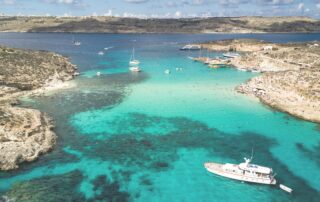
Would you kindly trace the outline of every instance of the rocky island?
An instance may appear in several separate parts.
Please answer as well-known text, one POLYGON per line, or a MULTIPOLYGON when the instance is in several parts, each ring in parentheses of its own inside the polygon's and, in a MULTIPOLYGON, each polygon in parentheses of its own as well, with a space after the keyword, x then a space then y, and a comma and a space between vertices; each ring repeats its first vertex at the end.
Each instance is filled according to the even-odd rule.
POLYGON ((270 106, 300 118, 315 122, 320 122, 320 46, 318 41, 303 43, 294 43, 278 44, 249 39, 241 39, 237 40, 227 40, 210 42, 200 45, 204 48, 214 51, 236 51, 241 53, 240 56, 227 60, 225 63, 241 70, 262 72, 262 74, 235 88, 238 92, 258 97, 261 101, 270 106))
POLYGON ((53 125, 52 121, 46 114, 34 109, 24 108, 17 106, 18 98, 23 95, 37 94, 44 91, 49 88, 60 87, 65 83, 63 82, 74 78, 76 67, 69 62, 68 58, 62 56, 54 53, 43 51, 36 51, 16 49, 0 46, 0 170, 7 170, 16 169, 20 163, 32 161, 38 158, 38 156, 51 150, 55 144, 56 140, 56 136, 53 130, 53 125))

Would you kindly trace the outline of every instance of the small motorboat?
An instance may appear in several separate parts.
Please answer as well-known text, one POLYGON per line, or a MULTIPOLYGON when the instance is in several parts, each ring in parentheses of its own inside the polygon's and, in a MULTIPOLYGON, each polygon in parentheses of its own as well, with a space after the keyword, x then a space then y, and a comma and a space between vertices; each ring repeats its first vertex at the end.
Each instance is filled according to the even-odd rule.
POLYGON ((289 193, 292 193, 293 189, 290 188, 282 184, 279 185, 280 189, 281 189, 289 193))
POLYGON ((96 74, 97 76, 101 76, 101 72, 97 72, 96 74))
POLYGON ((167 69, 163 72, 166 74, 170 74, 172 72, 168 69, 167 69))
POLYGON ((108 50, 114 47, 111 47, 113 46, 109 47, 105 47, 104 50, 108 50))
POLYGON ((182 50, 200 50, 201 49, 201 45, 192 44, 188 44, 179 49, 182 50))
POLYGON ((240 54, 239 53, 231 52, 227 52, 229 53, 224 53, 223 56, 227 58, 235 58, 240 56, 240 54))
POLYGON ((133 67, 131 67, 128 69, 132 72, 139 72, 142 70, 137 66, 133 67))
POLYGON ((252 158, 248 159, 244 157, 245 163, 235 164, 228 163, 222 164, 212 162, 208 163, 205 163, 204 166, 209 172, 228 178, 236 180, 248 182, 253 183, 265 184, 270 185, 274 185, 276 184, 276 180, 274 176, 272 168, 265 167, 257 165, 251 163, 252 158))
POLYGON ((74 36, 72 36, 72 44, 76 46, 80 46, 81 44, 81 42, 80 41, 76 41, 74 36))
POLYGON ((78 46, 82 45, 81 44, 81 42, 79 41, 75 41, 74 40, 73 45, 78 46))
POLYGON ((104 53, 103 51, 99 51, 98 54, 99 55, 101 56, 105 54, 104 53))

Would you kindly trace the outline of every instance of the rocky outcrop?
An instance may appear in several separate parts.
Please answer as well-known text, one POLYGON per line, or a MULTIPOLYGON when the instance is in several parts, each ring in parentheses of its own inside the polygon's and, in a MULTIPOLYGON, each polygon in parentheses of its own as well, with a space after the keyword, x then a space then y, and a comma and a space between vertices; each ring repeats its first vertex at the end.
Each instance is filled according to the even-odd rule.
POLYGON ((241 85, 235 89, 239 92, 258 97, 261 101, 275 108, 303 119, 320 123, 320 43, 316 41, 304 43, 298 43, 278 44, 249 39, 240 39, 236 40, 226 40, 207 43, 201 45, 205 48, 216 51, 238 51, 242 52, 240 57, 228 60, 228 64, 242 70, 264 72, 262 74, 241 85))
POLYGON ((42 51, 35 51, 15 49, 4 47, 0 47, 0 170, 7 170, 16 169, 20 163, 33 161, 39 157, 39 155, 46 153, 54 147, 56 140, 56 134, 52 131, 53 127, 51 119, 46 115, 35 109, 22 108, 16 106, 18 97, 22 95, 35 94, 46 87, 51 87, 73 78, 76 67, 70 63, 68 59, 58 54, 42 51))
POLYGON ((240 85, 235 89, 239 92, 258 97, 264 103, 279 110, 286 112, 294 116, 307 120, 315 122, 320 122, 320 68, 313 68, 311 69, 302 69, 298 71, 284 71, 273 73, 265 73, 260 76, 254 78, 244 84, 240 85))
POLYGON ((20 90, 31 90, 39 88, 50 82, 55 80, 59 80, 64 81, 72 79, 75 72, 75 66, 70 63, 66 58, 60 55, 54 53, 42 51, 35 51, 15 49, 8 48, 4 47, 0 47, 0 85, 19 89, 20 90))
POLYGON ((0 170, 8 170, 18 168, 18 164, 26 161, 29 162, 38 158, 40 154, 44 154, 52 149, 56 140, 56 136, 52 130, 53 126, 52 121, 45 115, 37 110, 6 106, 0 106, 0 170))
POLYGON ((241 57, 237 57, 232 59, 229 64, 234 66, 237 68, 246 70, 251 71, 257 71, 261 72, 294 70, 298 70, 302 68, 309 68, 313 67, 320 66, 320 43, 316 41, 307 43, 299 43, 277 44, 259 40, 251 39, 234 39, 232 40, 224 40, 201 44, 203 48, 208 49, 214 51, 236 51, 241 52, 241 57))

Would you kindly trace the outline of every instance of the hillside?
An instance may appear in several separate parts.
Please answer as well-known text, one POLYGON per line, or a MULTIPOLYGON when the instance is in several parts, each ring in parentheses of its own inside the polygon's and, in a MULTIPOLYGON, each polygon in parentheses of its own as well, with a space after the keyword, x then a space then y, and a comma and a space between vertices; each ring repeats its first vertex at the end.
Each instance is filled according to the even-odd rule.
POLYGON ((305 17, 240 17, 224 18, 220 17, 208 18, 194 18, 172 19, 147 19, 129 18, 107 17, 0 17, 0 31, 3 32, 89 32, 112 33, 213 33, 217 32, 240 33, 253 33, 276 32, 320 32, 320 20, 313 19, 305 17))

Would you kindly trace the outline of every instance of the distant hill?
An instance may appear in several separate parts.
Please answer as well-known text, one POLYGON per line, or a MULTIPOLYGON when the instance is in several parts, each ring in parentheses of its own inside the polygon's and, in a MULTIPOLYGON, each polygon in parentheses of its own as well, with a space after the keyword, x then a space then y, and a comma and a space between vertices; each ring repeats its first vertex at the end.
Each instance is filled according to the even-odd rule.
POLYGON ((320 32, 320 20, 304 17, 238 17, 226 18, 222 17, 204 18, 163 19, 147 19, 129 18, 107 17, 0 17, 0 32, 80 32, 123 33, 214 33, 218 32, 235 33, 255 33, 278 32, 320 32))

